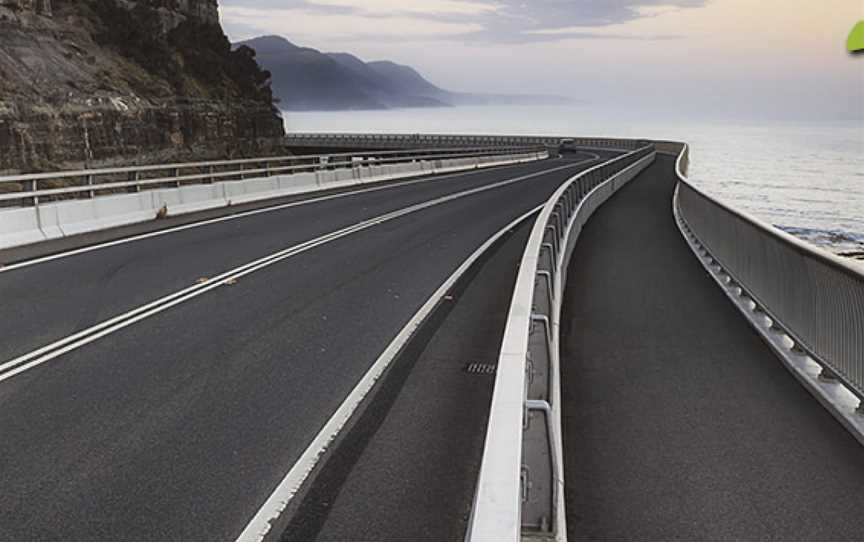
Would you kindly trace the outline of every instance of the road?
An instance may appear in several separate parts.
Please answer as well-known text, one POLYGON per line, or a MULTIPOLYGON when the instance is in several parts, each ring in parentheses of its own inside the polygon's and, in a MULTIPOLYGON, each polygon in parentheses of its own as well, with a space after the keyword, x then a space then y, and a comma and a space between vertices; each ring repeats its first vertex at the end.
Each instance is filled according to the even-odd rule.
POLYGON ((658 155, 656 162, 597 211, 580 235, 569 272, 562 321, 562 396, 568 539, 574 541, 662 540, 667 541, 861 541, 864 519, 857 509, 864 499, 864 452, 855 438, 789 373, 703 269, 675 226, 671 205, 675 183, 674 158, 658 155))
MULTIPOLYGON (((488 238, 545 200, 567 178, 592 164, 583 156, 494 169, 300 201, 101 246, 8 266, 0 271, 0 464, 0 540, 234 540, 396 335, 437 288, 488 238)), ((438 413, 415 410, 393 389, 391 405, 376 416, 381 435, 396 435, 382 455, 415 472, 400 479, 411 484, 430 476, 399 455, 400 446, 413 450, 426 433, 413 428, 398 434, 411 417, 424 417, 427 425, 438 423, 436 416, 459 421, 451 404, 438 413)), ((458 302, 429 341, 430 352, 419 351, 412 362, 423 372, 441 351, 461 361, 495 346, 504 322, 500 318, 471 340, 453 332, 453 317, 465 322, 484 316, 458 302)), ((347 513, 308 523, 323 539, 369 517, 356 512, 343 494, 338 502, 347 513)), ((365 480, 383 493, 398 483, 388 476, 375 476, 369 453, 350 462, 345 484, 365 480)), ((500 257, 511 266, 523 234, 515 234, 504 243, 500 257)), ((486 290, 471 294, 498 307, 509 290, 486 290)), ((442 396, 481 409, 483 393, 492 393, 489 381, 477 397, 442 396)), ((496 273, 487 285, 507 285, 510 274, 485 267, 479 273, 496 273)), ((486 425, 483 411, 462 418, 472 429, 486 425)), ((447 454, 438 454, 437 465, 449 469, 447 454)), ((463 483, 459 494, 471 493, 474 483, 463 483)), ((479 440, 468 451, 479 458, 479 440)), ((447 434, 447 424, 437 426, 438 434, 447 434)), ((427 394, 422 404, 437 407, 427 394)), ((453 435, 467 434, 458 424, 453 435)), ((406 386, 417 376, 405 374, 406 386)))

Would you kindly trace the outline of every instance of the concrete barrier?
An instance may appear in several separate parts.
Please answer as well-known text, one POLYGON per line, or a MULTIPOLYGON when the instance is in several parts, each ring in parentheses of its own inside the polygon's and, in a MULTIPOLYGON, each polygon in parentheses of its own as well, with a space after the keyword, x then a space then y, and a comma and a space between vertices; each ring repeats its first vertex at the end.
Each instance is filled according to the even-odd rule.
POLYGON ((38 215, 35 208, 23 208, 3 211, 0 220, 0 247, 5 246, 14 246, 34 243, 45 240, 45 236, 41 229, 38 215))
POLYGON ((566 286, 567 268, 580 233, 595 210, 654 160, 653 148, 646 146, 625 156, 611 160, 579 173, 563 183, 546 203, 535 221, 520 263, 500 350, 482 460, 466 541, 516 542, 527 539, 523 533, 537 536, 537 540, 563 540, 566 536, 563 480, 564 466, 561 445, 559 358, 558 354, 561 305, 566 286), (529 483, 525 483, 524 473, 530 473, 529 483))
POLYGON ((59 217, 58 206, 41 206, 37 208, 34 208, 34 212, 38 218, 41 233, 45 239, 52 239, 62 237, 65 235, 60 226, 60 221, 59 217))
POLYGON ((307 192, 315 190, 318 185, 315 173, 301 173, 290 175, 281 175, 277 177, 278 181, 279 190, 289 193, 298 193, 307 192))
POLYGON ((354 166, 331 170, 265 177, 142 191, 137 193, 112 195, 42 204, 31 208, 19 208, 0 211, 0 249, 12 247, 156 219, 163 207, 170 217, 205 210, 299 194, 378 182, 538 160, 547 156, 535 153, 499 157, 461 158, 452 160, 416 161, 395 164, 354 166))
POLYGON ((172 215, 196 212, 209 209, 227 206, 227 201, 225 197, 224 188, 219 184, 208 185, 194 185, 175 188, 152 190, 152 202, 148 208, 151 213, 159 211, 164 205, 172 215))
POLYGON ((37 209, 45 238, 50 239, 109 228, 155 218, 155 212, 149 208, 149 194, 145 193, 114 195, 90 199, 59 202, 41 205, 37 209))

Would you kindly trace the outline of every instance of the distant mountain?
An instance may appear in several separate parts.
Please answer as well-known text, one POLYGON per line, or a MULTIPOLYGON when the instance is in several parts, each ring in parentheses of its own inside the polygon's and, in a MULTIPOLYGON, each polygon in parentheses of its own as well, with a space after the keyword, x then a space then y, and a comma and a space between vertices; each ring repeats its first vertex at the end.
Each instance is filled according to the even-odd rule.
POLYGON ((258 63, 272 74, 272 88, 275 96, 280 100, 279 107, 286 110, 338 110, 383 109, 399 107, 442 107, 450 105, 432 95, 447 93, 424 80, 410 68, 397 66, 391 63, 365 63, 358 58, 346 53, 326 54, 314 49, 296 46, 282 37, 266 36, 235 44, 236 46, 245 45, 256 50, 258 63), (428 94, 412 92, 412 88, 436 89, 428 94), (403 70, 409 70, 426 85, 421 84, 412 77, 406 77, 403 70), (411 80, 411 85, 402 79, 411 80))
POLYGON ((372 83, 352 73, 335 60, 314 49, 299 47, 280 37, 268 36, 246 41, 236 45, 247 45, 256 51, 258 63, 272 74, 272 89, 275 97, 280 100, 279 108, 291 110, 300 110, 385 109, 387 105, 376 99, 370 87, 372 83))
POLYGON ((544 96, 481 95, 450 92, 434 85, 413 68, 387 61, 366 62, 349 53, 323 53, 317 50, 298 46, 279 36, 264 36, 235 44, 235 48, 243 44, 256 50, 258 63, 271 72, 273 93, 280 100, 279 107, 284 110, 350 110, 416 107, 447 107, 455 105, 472 105, 558 103, 570 101, 563 98, 544 96))
POLYGON ((426 80, 412 68, 385 61, 367 63, 348 53, 326 53, 327 56, 368 84, 369 92, 388 107, 443 107, 451 105, 447 99, 450 94, 446 91, 439 88, 426 80))
POLYGON ((387 61, 378 61, 368 63, 368 67, 389 83, 395 91, 410 94, 430 97, 447 98, 451 93, 440 88, 429 82, 414 69, 408 66, 402 65, 387 61))

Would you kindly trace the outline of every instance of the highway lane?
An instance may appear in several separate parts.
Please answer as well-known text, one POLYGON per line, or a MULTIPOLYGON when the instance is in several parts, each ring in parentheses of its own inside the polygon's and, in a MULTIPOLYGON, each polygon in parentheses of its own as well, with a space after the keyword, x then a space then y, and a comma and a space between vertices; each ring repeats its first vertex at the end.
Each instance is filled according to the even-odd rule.
MULTIPOLYGON (((234 540, 324 423, 404 323, 456 267, 487 238, 517 216, 543 202, 572 171, 562 171, 448 202, 377 226, 291 258, 67 354, 0 384, 0 539, 77 540, 234 540)), ((259 257, 264 251, 252 229, 243 229, 245 219, 226 224, 242 230, 236 235, 206 237, 205 228, 190 231, 194 239, 173 245, 175 235, 158 237, 160 245, 126 256, 140 262, 158 256, 161 262, 142 275, 175 266, 184 286, 205 267, 195 263, 229 265, 235 251, 259 257)), ((273 217, 275 213, 260 215, 264 225, 278 226, 283 236, 292 229, 273 217)), ((281 248, 288 243, 261 230, 261 244, 281 248)), ((123 258, 102 250, 88 255, 97 271, 105 257, 123 258)), ((499 180, 513 174, 504 168, 490 173, 499 180)), ((66 294, 75 299, 74 279, 70 278, 66 294)))
POLYGON ((495 383, 495 372, 468 372, 469 363, 496 367, 518 269, 534 219, 525 221, 481 264, 465 288, 454 291, 445 317, 418 355, 388 376, 375 408, 365 413, 319 475, 280 542, 366 542, 399 541, 425 542, 462 541, 467 530, 484 446, 490 405, 495 383))
MULTIPOLYGON (((287 207, 139 240, 19 269, 0 271, 0 337, 0 363, 11 359, 194 283, 283 248, 387 212, 441 196, 567 165, 567 160, 535 163, 439 177, 424 181, 324 199, 316 198, 287 207)), ((570 163, 588 159, 587 155, 576 155, 570 163)), ((585 164, 566 171, 562 175, 575 173, 585 164)))

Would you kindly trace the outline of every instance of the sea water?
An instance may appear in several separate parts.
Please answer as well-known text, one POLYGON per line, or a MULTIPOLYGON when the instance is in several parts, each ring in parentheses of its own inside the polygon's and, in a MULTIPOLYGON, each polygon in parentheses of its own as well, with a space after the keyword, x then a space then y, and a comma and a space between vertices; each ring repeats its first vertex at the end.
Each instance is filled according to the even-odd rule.
POLYGON ((469 107, 339 112, 285 112, 284 116, 288 132, 337 132, 511 134, 624 137, 681 140, 691 145, 691 179, 708 192, 736 208, 746 211, 807 241, 840 254, 864 253, 864 124, 859 121, 841 122, 808 122, 708 120, 645 118, 637 112, 604 111, 590 106, 567 107, 469 107))

